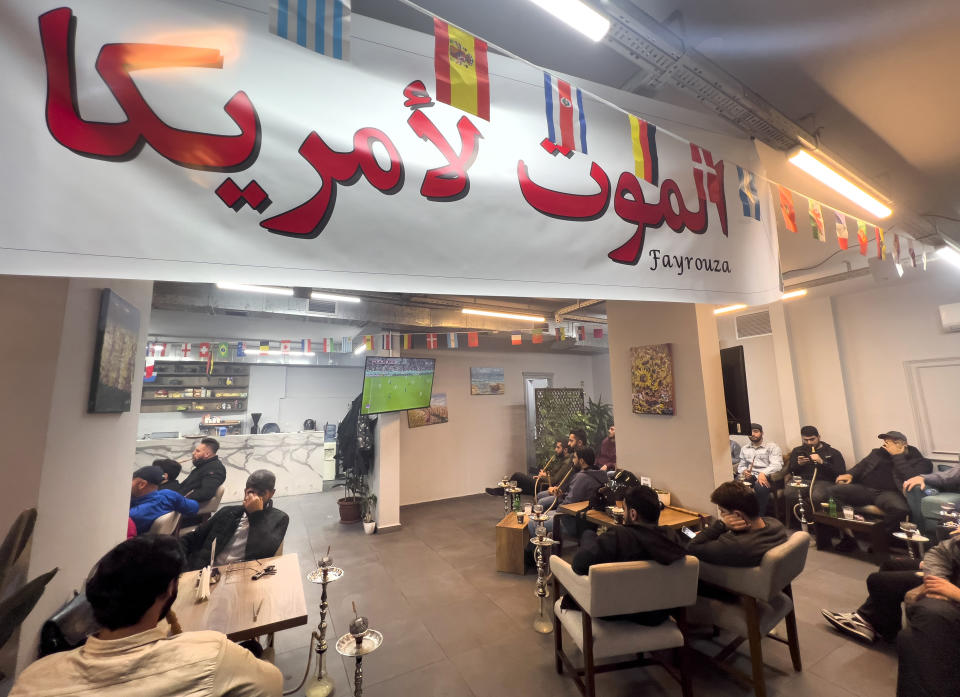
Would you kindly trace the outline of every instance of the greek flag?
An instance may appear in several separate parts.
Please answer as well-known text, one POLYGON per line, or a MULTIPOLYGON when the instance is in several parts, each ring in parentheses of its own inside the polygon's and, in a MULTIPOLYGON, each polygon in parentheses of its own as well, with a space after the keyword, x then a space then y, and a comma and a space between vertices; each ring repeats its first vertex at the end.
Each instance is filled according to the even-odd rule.
POLYGON ((270 10, 270 32, 322 54, 337 59, 349 59, 351 0, 272 0, 270 10))
POLYGON ((739 181, 739 194, 743 209, 743 213, 744 217, 751 217, 758 221, 760 220, 760 204, 758 192, 756 184, 756 176, 750 171, 737 166, 738 177, 739 181))

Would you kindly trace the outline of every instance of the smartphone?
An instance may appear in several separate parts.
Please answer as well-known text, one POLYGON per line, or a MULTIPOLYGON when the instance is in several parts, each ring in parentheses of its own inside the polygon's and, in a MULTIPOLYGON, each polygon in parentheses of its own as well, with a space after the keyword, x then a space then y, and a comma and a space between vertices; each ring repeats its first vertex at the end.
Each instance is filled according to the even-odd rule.
POLYGON ((681 532, 689 538, 693 539, 696 535, 696 533, 686 526, 681 527, 681 532))

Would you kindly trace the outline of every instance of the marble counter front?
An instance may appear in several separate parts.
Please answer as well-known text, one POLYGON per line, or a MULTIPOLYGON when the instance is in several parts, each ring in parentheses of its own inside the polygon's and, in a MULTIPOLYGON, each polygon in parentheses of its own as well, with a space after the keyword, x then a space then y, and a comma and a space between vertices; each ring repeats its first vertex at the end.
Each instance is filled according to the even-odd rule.
MULTIPOLYGON (((227 471, 223 502, 242 501, 246 478, 257 469, 268 469, 276 475, 278 496, 321 492, 323 488, 324 477, 332 479, 335 473, 332 460, 336 443, 324 443, 322 432, 293 433, 221 436, 216 439, 220 442, 219 456, 227 471)), ((180 438, 137 441, 135 467, 149 465, 156 458, 168 458, 180 461, 189 458, 197 439, 180 438)), ((179 478, 182 482, 193 466, 188 460, 179 478)))

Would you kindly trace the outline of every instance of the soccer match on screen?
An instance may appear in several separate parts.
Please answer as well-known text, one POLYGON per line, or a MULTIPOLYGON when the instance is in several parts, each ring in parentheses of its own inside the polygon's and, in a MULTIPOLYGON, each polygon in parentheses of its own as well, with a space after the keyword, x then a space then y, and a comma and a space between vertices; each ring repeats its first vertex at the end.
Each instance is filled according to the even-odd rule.
POLYGON ((383 357, 367 356, 365 366, 361 412, 367 414, 381 413, 428 407, 430 403, 435 364, 435 359, 383 357))

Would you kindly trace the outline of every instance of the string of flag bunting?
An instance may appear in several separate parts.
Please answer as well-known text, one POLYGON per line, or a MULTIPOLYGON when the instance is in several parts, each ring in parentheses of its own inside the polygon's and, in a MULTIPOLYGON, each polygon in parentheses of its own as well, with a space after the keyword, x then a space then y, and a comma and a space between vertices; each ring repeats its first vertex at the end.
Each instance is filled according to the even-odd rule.
MULTIPOLYGON (((562 155, 569 156, 574 152, 588 153, 588 124, 584 107, 584 90, 504 48, 475 36, 409 0, 396 1, 434 20, 436 92, 439 101, 489 121, 491 96, 487 55, 490 47, 543 73, 546 132, 545 144, 551 142, 562 155)), ((855 230, 860 254, 866 258, 870 242, 875 242, 877 259, 887 259, 888 249, 885 232, 880 226, 825 204, 736 165, 743 216, 760 220, 761 208, 757 182, 764 180, 778 191, 780 216, 786 230, 799 234, 800 226, 795 199, 805 198, 812 238, 825 244, 829 231, 842 251, 848 249, 851 231, 855 230)), ((349 60, 351 0, 313 0, 294 4, 288 0, 274 0, 271 6, 270 29, 274 33, 324 55, 343 60, 349 60)), ((696 146, 680 136, 657 126, 592 93, 585 92, 590 98, 625 115, 629 130, 636 176, 655 186, 659 185, 657 135, 661 133, 691 145, 694 160, 698 163, 696 146)), ((892 255, 894 263, 901 264, 904 245, 912 267, 918 267, 918 255, 926 269, 927 252, 933 249, 905 235, 892 233, 892 255)), ((452 335, 447 347, 458 348, 457 335, 452 335)), ((426 348, 436 348, 438 340, 435 336, 426 348)))

